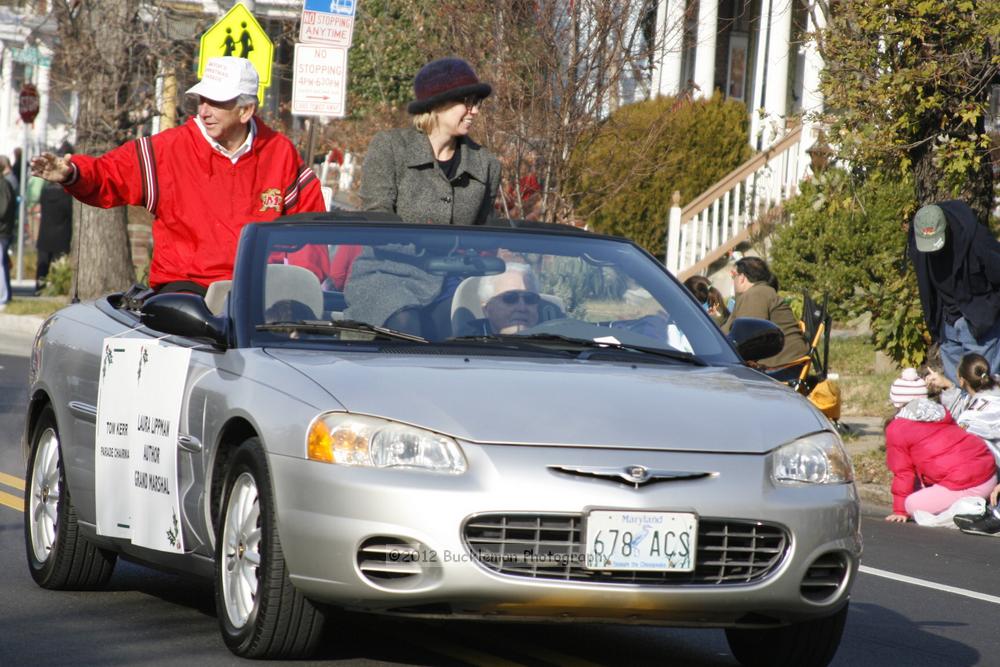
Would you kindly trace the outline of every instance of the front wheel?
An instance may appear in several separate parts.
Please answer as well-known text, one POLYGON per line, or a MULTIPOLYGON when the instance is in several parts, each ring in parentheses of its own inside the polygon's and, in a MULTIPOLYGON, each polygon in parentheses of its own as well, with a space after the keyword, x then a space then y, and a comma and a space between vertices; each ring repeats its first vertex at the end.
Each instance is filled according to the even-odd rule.
POLYGON ((227 470, 222 513, 216 543, 215 586, 216 607, 224 642, 234 654, 249 658, 289 658, 306 657, 314 651, 321 638, 324 618, 322 612, 296 590, 289 579, 278 534, 273 494, 264 450, 258 438, 250 438, 238 447, 227 470))
POLYGON ((27 470, 29 475, 24 510, 24 536, 30 574, 36 583, 43 588, 59 590, 101 589, 111 577, 118 556, 112 552, 98 548, 79 534, 76 510, 72 503, 66 480, 59 435, 54 413, 50 406, 46 406, 41 413, 32 434, 32 448, 27 470))
POLYGON ((795 667, 806 665, 813 667, 826 667, 837 652, 845 624, 849 605, 845 604, 839 611, 828 617, 797 623, 777 628, 759 629, 731 628, 726 630, 727 641, 734 656, 745 667, 795 667))

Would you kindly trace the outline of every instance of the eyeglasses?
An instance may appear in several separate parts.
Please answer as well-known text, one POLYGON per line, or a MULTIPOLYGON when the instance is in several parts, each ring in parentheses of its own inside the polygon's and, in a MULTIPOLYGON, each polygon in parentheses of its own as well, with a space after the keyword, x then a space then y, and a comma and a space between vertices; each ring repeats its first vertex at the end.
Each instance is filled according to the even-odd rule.
POLYGON ((470 110, 477 108, 482 108, 484 102, 484 98, 477 95, 469 95, 462 100, 462 102, 466 108, 470 110))
POLYGON ((508 291, 499 296, 504 304, 512 306, 517 304, 519 301, 524 304, 530 306, 534 306, 539 304, 540 298, 537 293, 524 291, 508 291))

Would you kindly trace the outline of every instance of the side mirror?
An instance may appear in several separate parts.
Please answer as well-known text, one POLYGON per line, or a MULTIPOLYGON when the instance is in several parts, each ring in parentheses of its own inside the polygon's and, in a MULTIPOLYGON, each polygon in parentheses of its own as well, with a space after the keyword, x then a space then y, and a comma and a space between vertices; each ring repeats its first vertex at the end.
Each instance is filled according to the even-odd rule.
POLYGON ((736 319, 730 329, 729 338, 745 361, 756 361, 776 355, 782 350, 784 343, 784 335, 780 328, 769 320, 748 317, 736 319))
POLYGON ((204 299, 198 295, 186 293, 165 293, 155 295, 145 300, 140 310, 140 321, 149 328, 168 334, 206 340, 219 347, 226 347, 228 342, 226 319, 214 316, 205 303, 204 299))

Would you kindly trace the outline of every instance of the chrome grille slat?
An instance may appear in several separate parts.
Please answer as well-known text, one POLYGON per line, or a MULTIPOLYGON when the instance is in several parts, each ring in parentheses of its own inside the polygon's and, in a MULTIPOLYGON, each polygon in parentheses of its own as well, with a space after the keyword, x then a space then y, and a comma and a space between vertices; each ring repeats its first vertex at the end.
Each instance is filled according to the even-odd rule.
POLYGON ((696 549, 696 566, 694 572, 631 572, 590 570, 583 567, 584 540, 581 514, 492 514, 473 517, 463 526, 463 543, 471 558, 487 569, 502 575, 557 580, 600 583, 631 583, 653 585, 731 585, 758 582, 776 570, 787 554, 789 541, 786 530, 777 525, 754 521, 700 517, 696 549), (527 550, 534 558, 523 558, 527 550))

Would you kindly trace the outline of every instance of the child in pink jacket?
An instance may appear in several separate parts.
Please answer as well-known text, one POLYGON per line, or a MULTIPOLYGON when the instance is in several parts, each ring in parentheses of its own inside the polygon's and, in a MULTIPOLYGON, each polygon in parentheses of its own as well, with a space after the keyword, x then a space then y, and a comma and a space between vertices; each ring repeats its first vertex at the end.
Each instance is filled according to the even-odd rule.
POLYGON ((938 402, 928 399, 926 386, 915 370, 908 367, 890 388, 890 399, 899 410, 895 418, 886 426, 886 464, 894 475, 891 489, 893 497, 893 513, 886 517, 887 521, 905 522, 917 509, 937 514, 946 510, 959 498, 970 496, 986 497, 997 483, 995 459, 983 440, 958 426, 944 407, 938 402), (914 490, 918 479, 922 488, 914 490))

